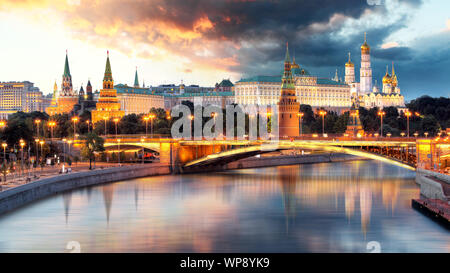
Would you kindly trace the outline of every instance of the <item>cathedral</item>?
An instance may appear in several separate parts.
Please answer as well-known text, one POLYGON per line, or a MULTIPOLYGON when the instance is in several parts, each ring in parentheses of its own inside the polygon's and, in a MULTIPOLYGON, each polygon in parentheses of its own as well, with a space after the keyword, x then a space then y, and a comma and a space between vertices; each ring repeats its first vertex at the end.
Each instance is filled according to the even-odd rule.
POLYGON ((400 89, 398 86, 398 81, 397 76, 395 73, 394 66, 392 63, 392 75, 389 75, 388 68, 385 75, 382 80, 382 88, 381 92, 376 84, 372 87, 372 73, 370 57, 370 47, 367 42, 366 33, 365 35, 363 44, 361 47, 361 57, 360 80, 359 84, 355 79, 355 67, 350 58, 350 52, 348 61, 345 65, 345 80, 346 84, 350 85, 352 97, 357 97, 359 101, 360 106, 367 108, 371 108, 376 107, 380 108, 392 106, 397 107, 401 110, 405 107, 404 96, 400 94, 400 89))

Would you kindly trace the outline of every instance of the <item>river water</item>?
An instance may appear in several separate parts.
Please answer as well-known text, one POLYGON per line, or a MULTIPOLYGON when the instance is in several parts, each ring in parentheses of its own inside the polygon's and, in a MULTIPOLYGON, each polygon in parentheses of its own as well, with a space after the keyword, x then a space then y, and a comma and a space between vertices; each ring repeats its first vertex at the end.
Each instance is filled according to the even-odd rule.
POLYGON ((411 208, 411 199, 419 197, 420 191, 414 180, 415 172, 373 161, 354 161, 350 162, 312 164, 240 170, 212 173, 173 176, 173 175, 135 179, 75 190, 43 199, 4 215, 0 217, 0 252, 68 252, 67 243, 73 241, 79 243, 81 252, 367 252, 374 249, 383 252, 450 252, 450 232, 420 213, 411 208))

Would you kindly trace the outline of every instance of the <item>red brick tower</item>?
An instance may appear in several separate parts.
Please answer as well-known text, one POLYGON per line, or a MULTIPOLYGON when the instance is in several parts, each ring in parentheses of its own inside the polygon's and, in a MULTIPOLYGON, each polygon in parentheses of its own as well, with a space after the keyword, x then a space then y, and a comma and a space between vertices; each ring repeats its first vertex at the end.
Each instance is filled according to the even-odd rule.
POLYGON ((300 107, 299 103, 296 96, 294 81, 292 76, 290 59, 288 47, 288 44, 286 44, 286 54, 284 66, 284 71, 282 79, 281 93, 279 103, 278 101, 279 113, 278 117, 279 131, 279 138, 291 137, 295 137, 299 136, 299 119, 298 115, 300 107))

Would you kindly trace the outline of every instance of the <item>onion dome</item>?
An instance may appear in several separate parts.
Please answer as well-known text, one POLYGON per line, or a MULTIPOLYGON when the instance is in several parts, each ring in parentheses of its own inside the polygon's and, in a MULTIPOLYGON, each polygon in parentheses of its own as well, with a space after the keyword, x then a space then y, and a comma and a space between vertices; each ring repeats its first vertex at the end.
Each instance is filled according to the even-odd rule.
POLYGON ((370 47, 367 43, 366 36, 366 32, 364 35, 364 42, 362 46, 361 45, 361 49, 362 53, 369 53, 370 51, 370 47))
POLYGON ((392 83, 392 79, 388 72, 388 68, 387 67, 386 73, 382 80, 383 84, 392 83))
POLYGON ((348 54, 349 58, 347 63, 344 65, 347 67, 354 67, 354 64, 351 62, 350 57, 350 51, 348 54))

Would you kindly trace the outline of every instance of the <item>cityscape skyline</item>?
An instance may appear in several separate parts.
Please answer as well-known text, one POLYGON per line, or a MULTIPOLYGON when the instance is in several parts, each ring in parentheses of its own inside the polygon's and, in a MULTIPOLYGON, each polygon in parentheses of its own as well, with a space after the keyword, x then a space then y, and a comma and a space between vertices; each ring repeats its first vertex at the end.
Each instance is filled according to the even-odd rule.
POLYGON ((220 1, 216 4, 197 5, 188 8, 181 2, 175 5, 157 1, 128 5, 126 11, 120 12, 121 4, 115 1, 102 2, 94 6, 84 1, 29 1, 23 2, 3 1, 0 5, 1 22, 0 35, 10 42, 0 45, 4 64, 26 62, 28 65, 5 65, 0 68, 1 81, 32 81, 46 94, 51 94, 55 80, 59 84, 62 69, 61 62, 67 48, 73 72, 74 90, 90 81, 96 90, 100 86, 105 52, 110 49, 114 68, 115 82, 132 85, 137 65, 140 81, 153 86, 171 83, 197 84, 211 86, 225 78, 230 78, 234 83, 245 76, 262 75, 272 75, 280 72, 285 41, 289 41, 293 55, 301 66, 323 77, 332 78, 337 67, 340 77, 344 78, 344 66, 349 50, 355 60, 360 58, 358 52, 365 30, 373 52, 373 78, 379 85, 387 64, 394 62, 403 87, 403 92, 407 101, 424 94, 448 97, 449 93, 446 75, 450 53, 448 48, 442 47, 450 37, 450 20, 438 6, 449 4, 442 1, 406 1, 400 2, 392 0, 377 6, 368 5, 365 1, 350 1, 340 6, 330 6, 331 11, 320 13, 316 2, 306 7, 313 13, 303 19, 305 11, 298 7, 306 4, 302 1, 289 1, 283 4, 264 1, 236 3, 234 7, 220 1), (166 18, 162 15, 150 19, 138 7, 144 11, 159 9, 161 14, 170 11, 179 15, 166 18), (280 18, 280 13, 289 8, 296 8, 300 12, 293 18, 280 18), (267 20, 277 18, 269 24, 253 17, 257 11, 266 16, 267 20), (36 8, 43 12, 32 14, 36 8), (136 14, 128 20, 126 15, 136 14), (101 16, 100 11, 106 11, 106 15, 101 16), (427 24, 423 25, 423 18, 427 19, 427 24), (237 11, 237 7, 241 7, 244 11, 237 11), (193 13, 187 18, 187 12, 193 13), (45 69, 38 68, 45 64, 45 69))

